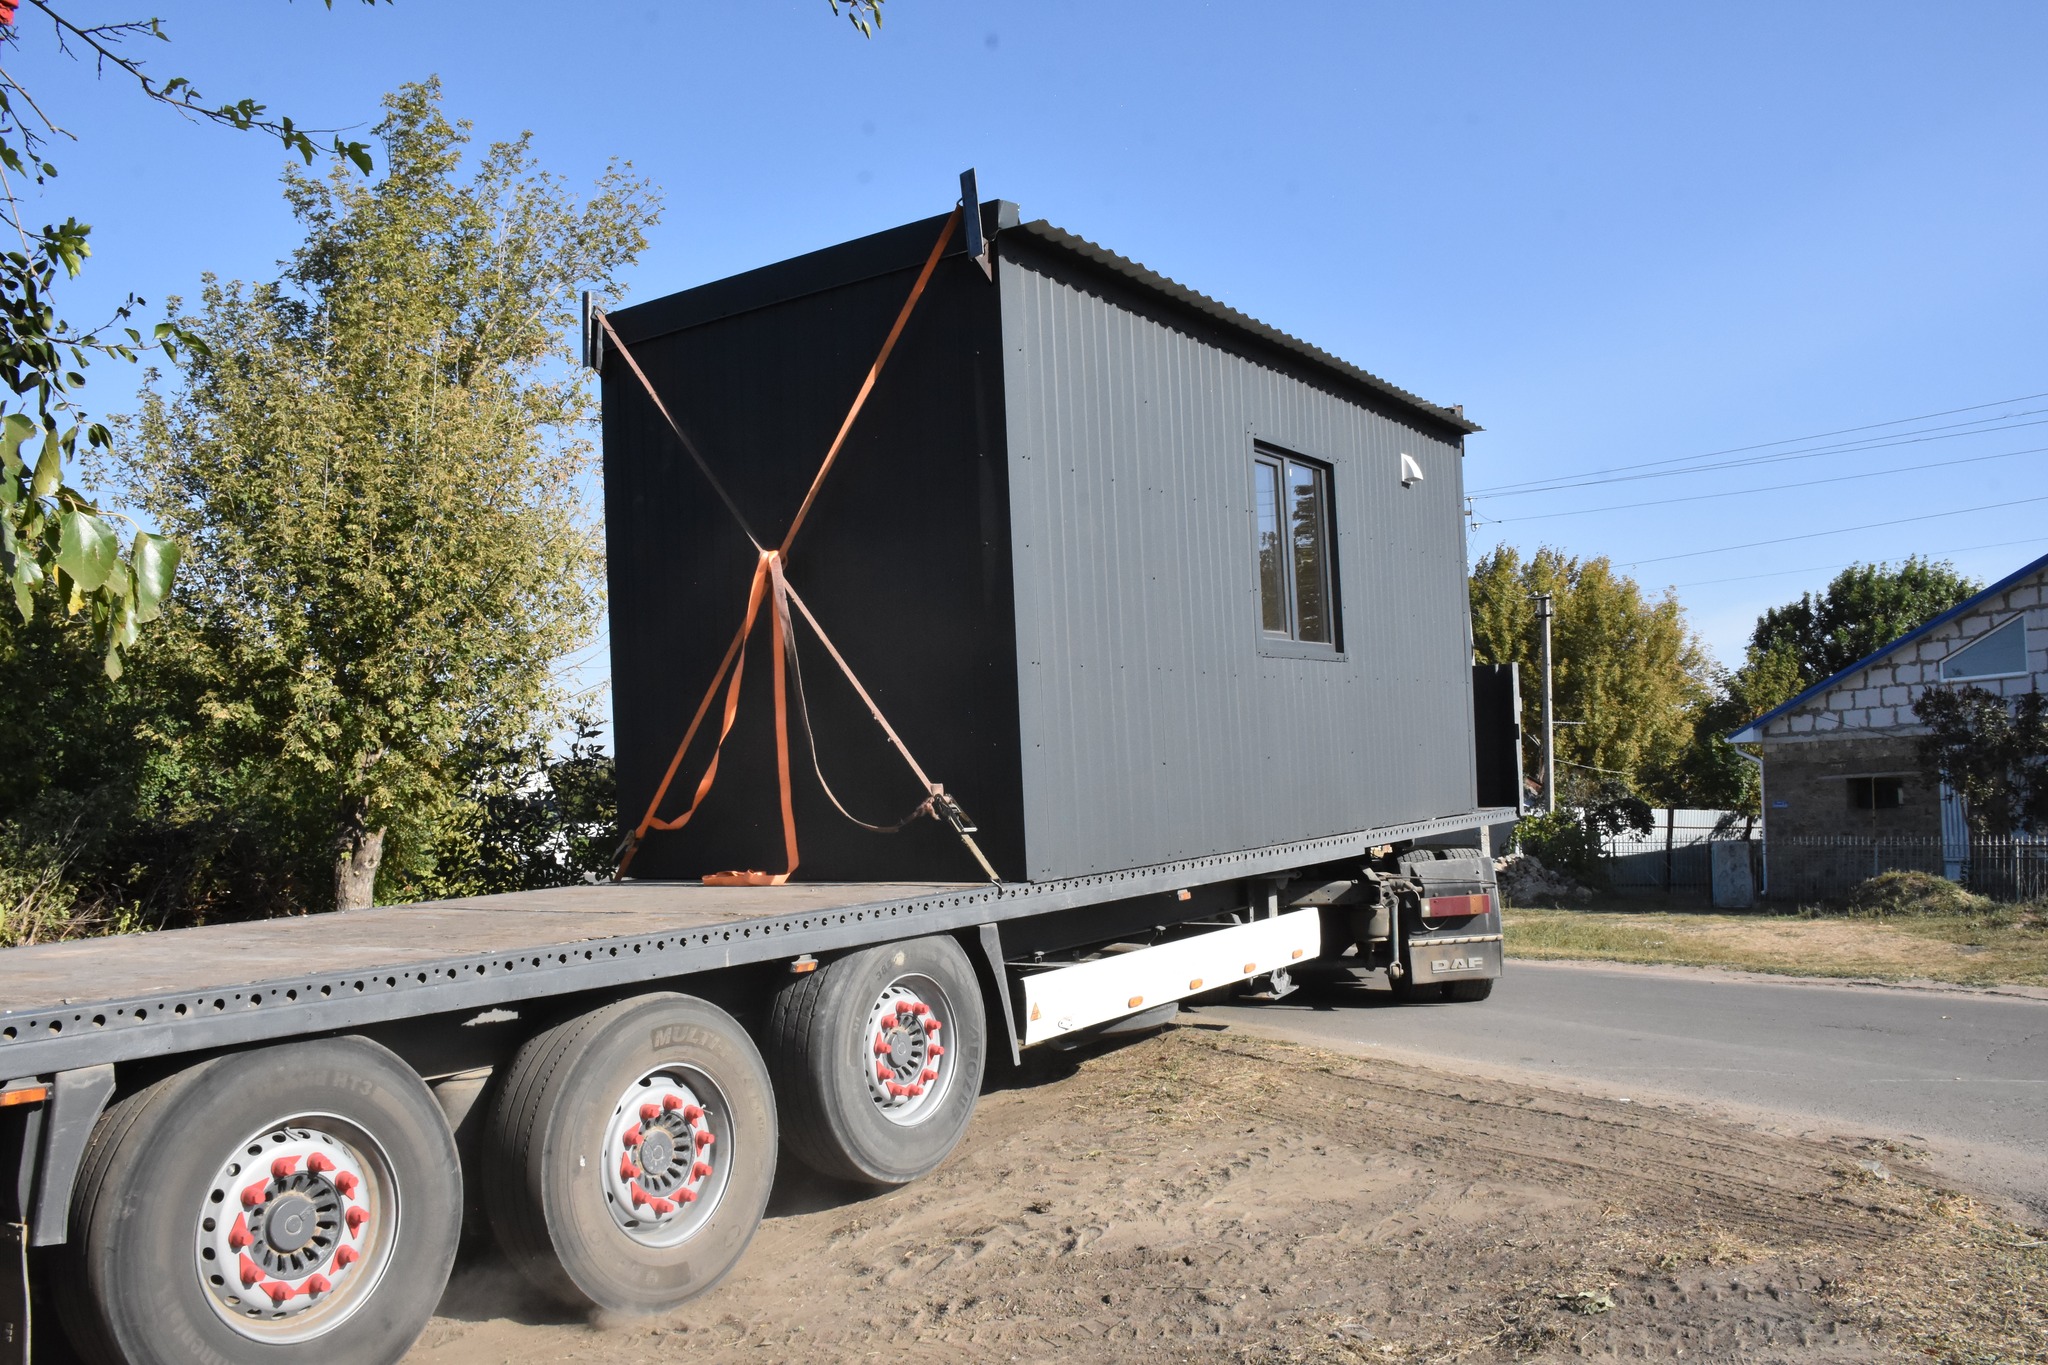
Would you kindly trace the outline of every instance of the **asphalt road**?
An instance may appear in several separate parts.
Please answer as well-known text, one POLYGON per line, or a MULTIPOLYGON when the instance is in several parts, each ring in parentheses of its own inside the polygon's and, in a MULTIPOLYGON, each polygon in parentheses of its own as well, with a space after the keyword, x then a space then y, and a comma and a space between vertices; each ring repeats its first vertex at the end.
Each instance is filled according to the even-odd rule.
POLYGON ((1276 1002, 1207 1007, 1191 1013, 1317 1043, 1439 1064, 1454 1062, 1544 1078, 1634 1102, 1686 1102, 1790 1132, 1902 1140, 1931 1150, 1930 1165, 1990 1192, 2013 1197, 2048 1218, 2048 1001, 1972 993, 1812 983, 1727 973, 1513 960, 1489 1000, 1479 1004, 1395 1005, 1385 995, 1348 987, 1309 988, 1276 1002))

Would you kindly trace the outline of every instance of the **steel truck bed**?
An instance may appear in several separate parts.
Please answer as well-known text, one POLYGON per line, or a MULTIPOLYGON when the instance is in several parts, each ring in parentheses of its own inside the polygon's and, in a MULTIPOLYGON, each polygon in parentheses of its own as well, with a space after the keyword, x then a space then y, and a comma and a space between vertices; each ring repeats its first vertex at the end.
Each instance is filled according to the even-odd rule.
POLYGON ((0 1079, 196 1051, 650 981, 1079 908, 1359 856, 1374 846, 1474 829, 1509 817, 1501 811, 1482 812, 1132 870, 1043 883, 1001 884, 798 884, 761 888, 637 882, 528 892, 0 950, 0 1079))

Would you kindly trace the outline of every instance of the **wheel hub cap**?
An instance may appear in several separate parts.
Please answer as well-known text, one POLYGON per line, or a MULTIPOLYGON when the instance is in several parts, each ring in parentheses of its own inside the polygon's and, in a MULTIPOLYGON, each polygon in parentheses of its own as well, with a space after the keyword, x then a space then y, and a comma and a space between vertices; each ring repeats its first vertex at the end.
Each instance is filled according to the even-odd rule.
POLYGON ((631 1238, 649 1246, 666 1247, 687 1239, 705 1222, 724 1187, 731 1134, 729 1113, 715 1087, 701 1075, 685 1078, 682 1067, 652 1071, 628 1089, 616 1106, 606 1129, 604 1190, 613 1218, 631 1238))
MULTIPOLYGON (((259 1209, 262 1225, 261 1235, 273 1251, 282 1255, 296 1253, 314 1238, 319 1228, 316 1224, 316 1205, 305 1194, 293 1191, 267 1203, 259 1209)), ((330 1232, 333 1228, 332 1203, 322 1211, 330 1215, 322 1221, 330 1232)))
POLYGON ((317 1120, 293 1121, 253 1137, 216 1171, 200 1211, 195 1249, 198 1273, 216 1311, 240 1333, 263 1340, 296 1342, 332 1329, 368 1291, 392 1237, 389 1177, 352 1141, 313 1125, 317 1120))
POLYGON ((951 1070, 941 1038, 950 1004, 937 984, 922 976, 901 978, 884 989, 869 1013, 865 1048, 869 1094, 886 1119, 905 1125, 919 1122, 935 1107, 950 1082, 951 1070))

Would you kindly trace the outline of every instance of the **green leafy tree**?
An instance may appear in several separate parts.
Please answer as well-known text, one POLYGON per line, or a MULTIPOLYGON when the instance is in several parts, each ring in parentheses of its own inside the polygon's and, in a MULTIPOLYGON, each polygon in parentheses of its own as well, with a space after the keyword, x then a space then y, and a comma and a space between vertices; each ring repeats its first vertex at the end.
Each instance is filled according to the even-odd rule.
POLYGON ((198 314, 177 320, 207 347, 188 356, 180 391, 147 390, 128 473, 135 498, 190 547, 173 618, 201 679, 201 727, 182 741, 219 771, 242 774, 251 797, 293 814, 302 858, 327 857, 337 907, 370 904, 390 839, 402 861, 427 859, 441 829, 471 800, 470 755, 515 750, 564 714, 550 666, 593 628, 601 546, 580 490, 590 464, 591 398, 582 372, 567 362, 579 284, 610 294, 658 211, 649 188, 615 165, 581 204, 532 162, 526 138, 490 145, 464 170, 467 129, 443 116, 438 82, 405 86, 384 102, 385 177, 369 187, 337 168, 324 179, 287 171, 285 196, 308 233, 282 282, 254 287, 207 280, 198 314))
POLYGON ((1914 713, 1928 731, 1917 743, 1919 763, 1930 778, 1944 783, 1964 799, 1971 824, 1979 832, 1997 836, 2048 830, 2048 696, 2034 691, 2012 700, 1978 686, 1928 689, 1913 705, 1914 713))
MULTIPOLYGON (((1546 546, 1525 562, 1514 548, 1501 545, 1481 559, 1471 574, 1470 587, 1475 651, 1482 662, 1520 664, 1523 673, 1524 735, 1532 743, 1540 738, 1540 644, 1533 595, 1543 591, 1553 594, 1554 704, 1558 720, 1557 741, 1561 790, 1574 778, 1598 785, 1601 778, 1619 778, 1633 794, 1669 800, 1702 703, 1711 696, 1710 663, 1673 595, 1653 599, 1603 557, 1580 561, 1546 546)), ((1538 756, 1531 753, 1528 771, 1537 771, 1538 756)))
POLYGON ((1751 720, 1796 695, 1803 687, 1797 658, 1787 648, 1761 649, 1751 646, 1738 669, 1716 671, 1711 692, 1694 706, 1693 738, 1668 784, 1683 792, 1685 805, 1733 812, 1751 826, 1761 816, 1761 793, 1756 765, 1743 758, 1725 738, 1751 720))
POLYGON ((425 857, 413 857, 389 882, 393 897, 404 900, 434 899, 551 887, 607 877, 614 866, 621 835, 613 758, 595 740, 596 730, 588 717, 582 717, 565 752, 559 752, 549 736, 536 735, 510 749, 472 755, 464 765, 471 775, 469 798, 439 830, 425 857))
MULTIPOLYGON (((125 651, 160 613, 181 553, 177 544, 137 527, 124 540, 115 520, 71 476, 81 450, 105 453, 111 444, 110 430, 81 407, 77 396, 93 359, 135 360, 144 349, 160 346, 171 358, 195 344, 176 320, 156 324, 148 338, 128 323, 143 301, 131 295, 103 328, 79 328, 59 317, 55 298, 60 282, 78 276, 91 252, 90 227, 71 218, 37 227, 17 193, 47 185, 58 173, 50 155, 52 139, 70 136, 48 119, 30 92, 9 73, 20 68, 24 24, 6 21, 0 31, 0 213, 20 249, 0 252, 0 463, 0 573, 24 622, 32 618, 39 599, 50 599, 90 622, 109 676, 119 678, 125 651)), ((87 59, 97 73, 121 76, 133 92, 205 122, 267 133, 310 163, 319 152, 313 133, 249 98, 213 105, 184 77, 157 80, 127 46, 138 40, 169 40, 158 19, 98 24, 77 22, 51 0, 30 0, 26 10, 8 20, 37 20, 54 55, 87 59)), ((334 138, 333 152, 368 173, 371 161, 363 144, 334 138)))
POLYGON ((1797 663, 1801 689, 1830 676, 1978 592, 1982 585, 1955 572, 1951 564, 1911 557, 1895 568, 1888 564, 1856 564, 1840 572, 1820 594, 1804 593, 1798 601, 1767 610, 1759 619, 1751 637, 1751 649, 1763 654, 1788 653, 1797 663))

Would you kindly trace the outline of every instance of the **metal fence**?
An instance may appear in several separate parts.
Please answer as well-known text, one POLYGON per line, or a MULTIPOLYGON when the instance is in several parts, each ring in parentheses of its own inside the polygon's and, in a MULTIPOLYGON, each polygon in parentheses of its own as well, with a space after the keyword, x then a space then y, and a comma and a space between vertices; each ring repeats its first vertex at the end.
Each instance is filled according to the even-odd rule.
POLYGON ((2004 901, 2026 901, 2048 897, 2048 838, 1945 840, 1934 836, 1891 838, 1828 836, 1771 839, 1768 844, 1768 897, 1775 901, 1840 900, 1867 878, 1895 870, 1917 871, 1948 877, 1974 892, 2004 901))
POLYGON ((1713 893, 1713 855, 1716 844, 1746 843, 1754 883, 1767 883, 1765 898, 1780 901, 1841 901, 1861 882, 1887 871, 1910 870, 1946 877, 1981 895, 2015 903, 2048 898, 2048 835, 1999 839, 1959 835, 1874 838, 1866 836, 1777 837, 1763 844, 1740 818, 1715 810, 1657 809, 1650 834, 1628 833, 1602 841, 1602 866, 1609 889, 1622 893, 1658 893, 1705 899, 1713 893))
POLYGON ((1628 833, 1603 840, 1603 866, 1609 886, 1617 892, 1652 891, 1704 897, 1712 891, 1711 858, 1713 842, 1744 838, 1742 821, 1726 812, 1706 809, 1653 809, 1650 834, 1628 833))

